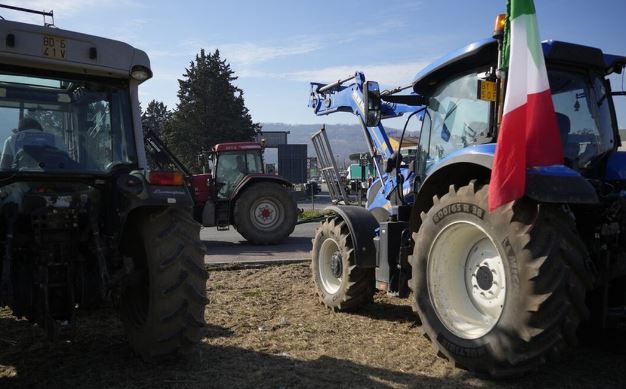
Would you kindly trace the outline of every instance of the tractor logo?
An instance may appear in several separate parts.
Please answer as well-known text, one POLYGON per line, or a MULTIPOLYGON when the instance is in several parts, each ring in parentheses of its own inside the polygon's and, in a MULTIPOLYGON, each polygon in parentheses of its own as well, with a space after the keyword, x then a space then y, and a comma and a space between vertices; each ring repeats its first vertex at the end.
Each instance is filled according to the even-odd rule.
POLYGON ((359 94, 356 88, 355 88, 352 93, 352 98, 362 115, 364 115, 365 109, 363 100, 359 94))

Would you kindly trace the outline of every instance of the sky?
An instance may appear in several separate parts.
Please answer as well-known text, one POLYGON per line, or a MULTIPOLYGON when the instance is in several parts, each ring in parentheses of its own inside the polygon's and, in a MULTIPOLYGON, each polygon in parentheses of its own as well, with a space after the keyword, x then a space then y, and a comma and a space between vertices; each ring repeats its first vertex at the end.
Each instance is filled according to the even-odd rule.
MULTIPOLYGON (((319 118, 307 106, 310 81, 331 82, 352 75, 356 70, 363 71, 368 79, 379 81, 383 88, 409 84, 416 73, 430 62, 451 51, 491 35, 495 15, 505 12, 506 0, 388 0, 384 1, 354 0, 308 2, 293 0, 168 1, 112 0, 6 0, 2 3, 42 10, 54 10, 56 27, 124 41, 146 52, 150 58, 154 77, 140 86, 140 98, 144 107, 153 99, 164 102, 171 110, 177 103, 178 81, 201 48, 210 51, 218 49, 239 78, 234 83, 244 91, 245 102, 255 122, 280 122, 294 124, 327 123, 358 123, 350 113, 339 113, 319 118)), ((535 0, 541 39, 555 39, 598 47, 609 53, 626 55, 626 44, 621 27, 626 17, 626 0, 535 0)), ((0 15, 9 20, 42 23, 42 17, 0 9, 0 15)))

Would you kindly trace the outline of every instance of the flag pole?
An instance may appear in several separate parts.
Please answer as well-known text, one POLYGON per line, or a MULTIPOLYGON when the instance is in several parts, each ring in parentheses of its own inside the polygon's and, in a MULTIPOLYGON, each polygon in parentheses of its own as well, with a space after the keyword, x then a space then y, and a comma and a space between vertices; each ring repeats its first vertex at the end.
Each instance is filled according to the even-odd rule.
POLYGON ((503 115, 504 103, 507 81, 507 73, 505 69, 502 69, 504 44, 503 40, 504 40, 505 31, 507 20, 507 14, 499 14, 496 18, 493 34, 493 38, 497 41, 497 63, 496 80, 498 93, 496 99, 496 105, 497 109, 495 121, 496 125, 494 135, 497 137, 503 115))

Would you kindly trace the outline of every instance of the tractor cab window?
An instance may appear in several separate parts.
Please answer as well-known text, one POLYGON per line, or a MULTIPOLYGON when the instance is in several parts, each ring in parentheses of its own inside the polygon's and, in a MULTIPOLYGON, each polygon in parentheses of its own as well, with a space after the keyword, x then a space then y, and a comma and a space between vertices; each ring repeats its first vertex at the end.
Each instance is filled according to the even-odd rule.
POLYGON ((217 195, 218 199, 225 199, 229 198, 232 192, 236 187, 244 176, 251 173, 263 173, 262 159, 260 150, 253 150, 249 151, 232 151, 220 152, 217 161, 215 169, 215 181, 217 185, 217 195))
POLYGON ((565 159, 565 164, 575 168, 585 168, 595 157, 613 149, 613 131, 611 125, 611 118, 609 109, 607 91, 600 76, 583 73, 552 69, 548 73, 565 159))
POLYGON ((428 168, 433 164, 454 151, 476 143, 487 136, 489 130, 491 102, 477 99, 477 82, 484 77, 483 73, 473 72, 444 81, 434 92, 430 97, 428 107, 428 114, 424 118, 420 143, 421 149, 429 154, 424 168, 428 168))
POLYGON ((246 157, 247 173, 263 173, 263 165, 261 155, 261 150, 251 151, 246 152, 246 157))
POLYGON ((106 173, 119 164, 136 164, 136 151, 133 133, 128 87, 120 81, 104 81, 57 79, 48 79, 11 74, 0 74, 0 145, 2 153, 0 157, 0 171, 69 172, 83 172, 106 173))
POLYGON ((245 154, 240 151, 228 151, 224 152, 220 152, 216 165, 215 180, 217 187, 217 195, 218 199, 227 199, 230 195, 235 187, 247 172, 245 158, 245 154))

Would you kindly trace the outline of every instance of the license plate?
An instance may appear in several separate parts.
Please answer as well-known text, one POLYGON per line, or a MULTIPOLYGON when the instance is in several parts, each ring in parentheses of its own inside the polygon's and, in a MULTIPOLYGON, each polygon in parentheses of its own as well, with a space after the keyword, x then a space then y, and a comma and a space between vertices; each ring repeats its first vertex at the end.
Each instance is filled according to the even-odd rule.
POLYGON ((43 56, 56 59, 67 59, 67 51, 65 38, 60 37, 52 35, 44 34, 42 37, 42 52, 43 56))
POLYGON ((478 99, 495 102, 497 93, 496 84, 495 82, 486 80, 478 80, 478 99))

